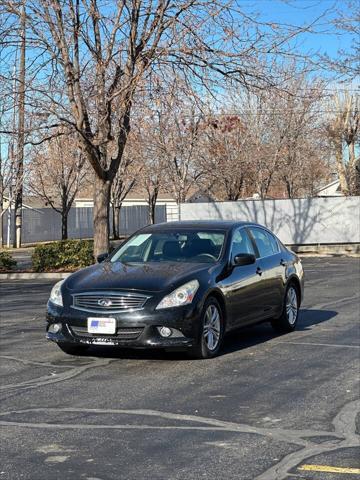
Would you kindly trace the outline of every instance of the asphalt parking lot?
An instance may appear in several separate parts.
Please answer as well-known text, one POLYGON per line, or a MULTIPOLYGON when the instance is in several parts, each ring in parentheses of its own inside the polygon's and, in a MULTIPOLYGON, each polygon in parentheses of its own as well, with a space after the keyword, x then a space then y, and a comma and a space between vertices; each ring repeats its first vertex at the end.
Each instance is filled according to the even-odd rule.
POLYGON ((85 357, 68 357, 45 339, 44 309, 53 281, 0 281, 1 350, 0 420, 1 436, 0 479, 67 480, 215 479, 240 480, 345 480, 360 479, 359 415, 360 331, 360 260, 353 258, 308 258, 303 261, 306 274, 306 290, 298 331, 283 336, 275 335, 267 324, 240 331, 227 339, 221 356, 213 360, 193 361, 177 353, 118 350, 93 347, 85 357))

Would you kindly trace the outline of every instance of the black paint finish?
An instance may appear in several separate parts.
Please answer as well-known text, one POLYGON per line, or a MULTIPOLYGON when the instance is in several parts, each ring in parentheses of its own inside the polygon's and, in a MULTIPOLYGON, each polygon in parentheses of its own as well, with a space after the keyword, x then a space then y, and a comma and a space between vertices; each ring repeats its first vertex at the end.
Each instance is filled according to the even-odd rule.
POLYGON ((253 324, 280 316, 283 309, 286 287, 291 280, 297 286, 300 302, 303 297, 304 277, 302 265, 298 257, 284 246, 268 229, 255 224, 240 222, 207 221, 209 222, 174 222, 149 226, 142 229, 140 233, 181 231, 183 229, 196 231, 217 230, 225 232, 225 242, 219 259, 214 263, 149 262, 141 264, 126 264, 111 261, 112 256, 116 254, 116 250, 110 256, 100 263, 78 271, 66 279, 62 286, 62 292, 64 307, 58 307, 49 301, 47 309, 47 338, 56 342, 80 344, 96 344, 100 342, 114 345, 138 348, 161 347, 168 348, 177 347, 186 348, 192 346, 199 341, 203 304, 209 296, 215 296, 223 309, 227 332, 245 325, 253 324), (149 297, 142 309, 131 312, 93 314, 72 308, 73 294, 103 292, 112 293, 124 292, 142 293, 149 297), (141 335, 135 339, 114 338, 102 334, 100 338, 75 335, 71 327, 86 327, 88 316, 104 317, 109 316, 116 318, 117 329, 126 328, 143 328, 141 335), (191 304, 187 306, 155 310, 161 299, 178 287, 194 279, 198 280, 199 287, 191 304), (233 250, 233 237, 235 230, 240 230, 253 247, 256 262, 246 265, 238 265, 233 250), (261 257, 256 241, 251 232, 251 227, 257 227, 272 235, 275 240, 278 251, 269 256, 261 257), (178 335, 168 338, 161 337, 156 327, 165 326, 176 329, 178 335), (55 322, 63 324, 62 332, 54 334, 48 331, 50 325, 55 322))

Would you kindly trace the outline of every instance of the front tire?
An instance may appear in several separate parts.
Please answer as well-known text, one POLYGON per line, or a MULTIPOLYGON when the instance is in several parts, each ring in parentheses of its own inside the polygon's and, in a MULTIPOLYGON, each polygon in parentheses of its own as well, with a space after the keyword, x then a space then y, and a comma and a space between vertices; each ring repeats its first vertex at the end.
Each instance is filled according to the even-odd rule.
POLYGON ((77 356, 82 355, 86 352, 89 347, 86 345, 80 345, 65 343, 57 343, 58 347, 65 353, 69 355, 72 355, 77 356))
POLYGON ((216 298, 209 297, 204 305, 201 318, 201 327, 199 339, 197 345, 192 348, 191 356, 201 359, 212 358, 216 356, 220 351, 224 335, 224 319, 222 310, 216 298))
POLYGON ((292 283, 288 285, 286 290, 284 304, 282 313, 280 317, 271 321, 271 324, 274 330, 279 333, 288 333, 294 331, 296 327, 298 319, 299 309, 300 304, 298 291, 295 285, 292 283))

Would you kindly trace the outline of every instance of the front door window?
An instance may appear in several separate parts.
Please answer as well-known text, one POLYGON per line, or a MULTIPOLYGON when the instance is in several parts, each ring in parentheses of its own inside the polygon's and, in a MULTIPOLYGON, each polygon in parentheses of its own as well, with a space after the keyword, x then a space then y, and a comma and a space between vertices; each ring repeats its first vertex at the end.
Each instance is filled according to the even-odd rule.
POLYGON ((235 256, 239 254, 246 254, 246 253, 256 255, 251 241, 245 229, 239 228, 234 232, 232 240, 231 258, 234 259, 235 256))

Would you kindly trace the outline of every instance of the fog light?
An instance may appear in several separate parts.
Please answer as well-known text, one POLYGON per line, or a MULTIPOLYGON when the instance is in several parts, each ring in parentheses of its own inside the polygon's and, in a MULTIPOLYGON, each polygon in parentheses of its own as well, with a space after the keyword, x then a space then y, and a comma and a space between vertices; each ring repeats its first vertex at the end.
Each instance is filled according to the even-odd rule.
POLYGON ((165 337, 170 337, 172 334, 172 330, 170 328, 166 327, 161 327, 159 331, 161 336, 167 338, 165 337))
POLYGON ((50 325, 48 331, 51 333, 56 333, 60 332, 62 328, 62 324, 60 323, 55 323, 50 325))

